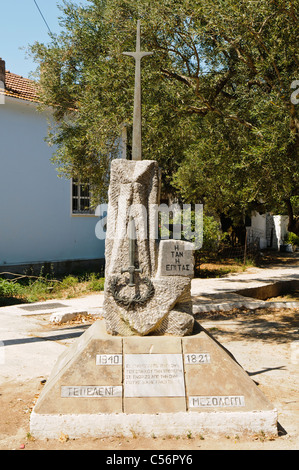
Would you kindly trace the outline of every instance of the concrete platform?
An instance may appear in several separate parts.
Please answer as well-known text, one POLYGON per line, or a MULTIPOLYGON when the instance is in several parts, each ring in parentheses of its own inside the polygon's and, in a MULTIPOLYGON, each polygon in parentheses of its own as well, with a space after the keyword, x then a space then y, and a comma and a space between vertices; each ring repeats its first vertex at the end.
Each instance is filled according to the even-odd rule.
POLYGON ((31 431, 36 438, 43 439, 56 439, 60 437, 62 432, 71 439, 87 437, 94 438, 117 437, 132 437, 136 436, 153 437, 177 436, 188 435, 196 436, 201 435, 217 436, 224 435, 240 435, 240 429, 243 435, 253 435, 260 432, 270 435, 277 435, 277 420, 276 413, 270 411, 237 413, 239 412, 189 413, 130 414, 103 414, 39 415, 33 411, 31 415, 31 431))

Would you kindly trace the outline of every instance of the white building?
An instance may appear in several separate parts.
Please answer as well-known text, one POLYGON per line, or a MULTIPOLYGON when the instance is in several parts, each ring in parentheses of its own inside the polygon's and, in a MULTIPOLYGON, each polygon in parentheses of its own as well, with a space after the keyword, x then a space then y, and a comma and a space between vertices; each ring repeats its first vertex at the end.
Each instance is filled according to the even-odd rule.
POLYGON ((89 194, 85 188, 68 180, 58 178, 56 168, 50 161, 53 151, 44 140, 47 135, 48 119, 51 115, 51 110, 41 113, 37 111, 38 102, 37 89, 35 83, 5 70, 5 63, 1 58, 0 63, 0 135, 0 272, 10 271, 19 272, 31 266, 37 269, 50 263, 68 273, 82 265, 94 268, 104 262, 104 240, 99 240, 94 233, 98 218, 89 211, 89 194))
POLYGON ((272 248, 279 251, 281 246, 284 242, 285 237, 288 232, 287 228, 289 219, 288 216, 280 215, 273 215, 269 213, 265 213, 261 214, 257 212, 254 212, 251 217, 251 226, 247 228, 247 241, 250 243, 255 240, 259 240, 259 248, 262 249, 272 248))

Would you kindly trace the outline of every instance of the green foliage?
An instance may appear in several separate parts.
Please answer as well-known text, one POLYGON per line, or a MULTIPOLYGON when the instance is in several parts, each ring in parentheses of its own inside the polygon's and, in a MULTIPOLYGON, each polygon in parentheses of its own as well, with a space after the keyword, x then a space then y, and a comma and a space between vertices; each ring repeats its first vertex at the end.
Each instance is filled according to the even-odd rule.
POLYGON ((25 297, 27 302, 36 302, 40 300, 45 300, 48 296, 51 291, 51 289, 52 283, 43 278, 39 278, 34 281, 32 279, 27 285, 25 284, 21 285, 21 290, 22 296, 24 299, 25 297))
POLYGON ((12 297, 16 296, 20 294, 21 290, 20 286, 17 284, 15 284, 8 280, 4 279, 0 279, 0 297, 12 297))
POLYGON ((64 278, 63 279, 59 285, 59 290, 65 289, 76 286, 78 284, 79 280, 77 277, 70 275, 69 275, 64 278))
POLYGON ((15 275, 15 278, 10 280, 0 278, 0 304, 1 306, 13 303, 19 303, 34 302, 46 300, 54 298, 71 298, 91 294, 89 293, 104 290, 104 279, 101 274, 93 273, 86 273, 79 275, 68 275, 60 279, 56 279, 53 274, 51 278, 39 276, 15 275))
POLYGON ((42 278, 34 280, 36 281, 30 280, 24 283, 24 279, 20 280, 21 281, 16 280, 0 279, 0 304, 5 305, 9 299, 9 304, 15 299, 25 302, 35 302, 41 299, 46 298, 49 293, 49 283, 42 278))
POLYGON ((93 273, 92 273, 89 280, 89 289, 92 291, 103 291, 104 289, 104 285, 105 279, 93 273))
MULTIPOLYGON (((206 256, 209 260, 210 259, 216 256, 219 246, 221 240, 223 236, 221 231, 219 222, 212 216, 209 216, 203 213, 203 244, 201 249, 195 251, 194 255, 195 259, 195 277, 200 273, 200 277, 204 277, 203 271, 200 268, 200 264, 206 256)), ((220 270, 221 274, 226 274, 221 270, 220 270)), ((214 275, 217 277, 217 274, 214 275)))
POLYGON ((292 232, 288 232, 285 238, 285 242, 288 244, 295 245, 299 246, 299 236, 292 232))
POLYGON ((203 217, 203 244, 202 251, 216 252, 219 246, 220 241, 222 237, 222 234, 220 229, 220 225, 214 217, 205 215, 203 217))
POLYGON ((134 83, 134 61, 121 53, 135 49, 136 19, 142 19, 142 49, 155 52, 154 56, 142 62, 143 110, 143 158, 157 160, 163 172, 163 193, 175 195, 187 202, 201 202, 219 213, 225 212, 237 220, 263 200, 265 210, 275 205, 281 209, 286 207, 291 215, 292 198, 298 195, 299 167, 298 163, 299 127, 298 108, 290 102, 292 80, 298 79, 298 0, 287 1, 281 0, 183 0, 167 0, 163 2, 143 0, 91 0, 86 8, 65 0, 62 10, 63 33, 56 37, 47 45, 37 43, 31 47, 31 51, 40 67, 39 74, 44 105, 53 105, 55 122, 49 134, 49 142, 58 146, 54 160, 63 175, 88 178, 93 185, 99 201, 106 199, 109 179, 109 163, 118 150, 119 138, 124 124, 132 126, 134 83))

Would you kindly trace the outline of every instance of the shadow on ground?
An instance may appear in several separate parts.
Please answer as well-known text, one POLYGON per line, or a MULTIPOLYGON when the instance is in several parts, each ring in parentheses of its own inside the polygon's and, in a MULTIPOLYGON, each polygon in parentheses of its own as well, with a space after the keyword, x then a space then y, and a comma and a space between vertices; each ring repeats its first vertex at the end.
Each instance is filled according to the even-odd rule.
POLYGON ((251 312, 244 309, 235 309, 229 312, 202 313, 196 315, 196 321, 209 331, 210 333, 218 339, 224 338, 228 340, 259 340, 271 342, 285 343, 299 339, 299 309, 281 309, 262 308, 251 312))

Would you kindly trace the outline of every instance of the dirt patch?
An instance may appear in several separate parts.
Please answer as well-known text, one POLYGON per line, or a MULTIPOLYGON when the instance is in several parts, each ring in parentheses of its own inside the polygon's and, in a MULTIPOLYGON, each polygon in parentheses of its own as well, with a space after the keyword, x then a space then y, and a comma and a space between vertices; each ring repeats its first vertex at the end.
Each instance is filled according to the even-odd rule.
POLYGON ((286 253, 270 250, 261 252, 260 260, 260 264, 259 262, 260 267, 266 267, 268 268, 286 265, 291 266, 295 266, 299 265, 299 252, 286 253))
POLYGON ((246 309, 238 309, 236 308, 229 311, 221 311, 206 313, 204 312, 196 315, 197 321, 204 326, 205 321, 216 323, 210 330, 214 336, 218 336, 221 341, 235 341, 239 340, 254 341, 261 338, 264 342, 289 343, 291 338, 298 339, 299 327, 299 309, 295 308, 260 308, 253 311, 246 309))

